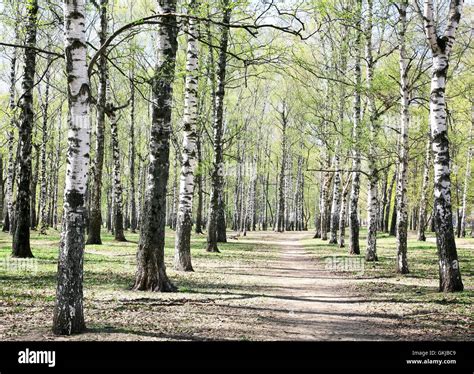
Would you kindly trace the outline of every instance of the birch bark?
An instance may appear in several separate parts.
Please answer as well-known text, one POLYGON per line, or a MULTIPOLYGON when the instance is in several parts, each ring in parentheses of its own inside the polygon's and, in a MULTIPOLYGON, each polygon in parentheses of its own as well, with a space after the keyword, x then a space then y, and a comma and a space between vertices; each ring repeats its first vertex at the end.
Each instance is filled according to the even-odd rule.
MULTIPOLYGON (((152 83, 152 121, 150 135, 149 158, 146 186, 145 199, 140 229, 140 237, 137 255, 137 269, 134 290, 163 291, 176 291, 175 287, 168 278, 164 259, 167 187, 169 176, 169 158, 173 91, 172 86, 174 80, 177 48, 177 34, 178 30, 176 16, 170 15, 163 19, 158 26, 157 47, 157 62, 152 83)), ((159 0, 157 9, 158 13, 174 13, 176 9, 176 0, 159 0)))
POLYGON ((405 36, 407 28, 407 14, 408 0, 402 0, 399 5, 399 25, 400 53, 399 60, 400 70, 401 110, 400 117, 401 121, 400 126, 400 152, 399 173, 396 192, 397 200, 397 214, 396 231, 397 253, 397 272, 404 274, 408 273, 407 248, 408 214, 407 188, 408 178, 408 151, 409 111, 409 102, 408 59, 406 49, 405 36))
MULTIPOLYGON (((196 140, 197 136, 196 129, 197 122, 198 88, 198 33, 197 22, 189 18, 188 25, 187 58, 186 67, 185 97, 184 104, 184 122, 182 152, 182 160, 179 191, 179 204, 178 208, 174 264, 175 269, 183 271, 192 271, 190 240, 192 227, 192 211, 194 187, 194 174, 196 163, 196 140)), ((196 1, 190 1, 191 12, 197 6, 196 1)))
POLYGON ((68 79, 68 102, 69 106, 68 121, 68 144, 66 174, 64 197, 62 231, 59 252, 56 300, 53 323, 53 333, 61 335, 69 335, 82 332, 85 328, 83 309, 83 257, 85 237, 85 221, 86 209, 85 202, 87 181, 89 165, 90 139, 90 90, 86 56, 87 56, 85 18, 85 0, 64 0, 66 74, 68 79))
POLYGON ((432 68, 430 98, 430 121, 434 167, 434 220, 436 231, 437 246, 439 259, 439 281, 440 291, 450 292, 463 291, 463 286, 454 235, 451 200, 450 156, 445 96, 446 82, 450 54, 455 40, 455 33, 458 27, 462 12, 463 0, 450 0, 448 23, 443 36, 438 35, 434 20, 434 9, 433 0, 424 0, 423 16, 424 28, 427 40, 432 52, 432 68))
POLYGON ((359 239, 359 231, 358 206, 360 187, 360 174, 361 158, 358 143, 360 129, 361 113, 361 95, 360 91, 361 83, 361 31, 358 31, 361 29, 362 1, 357 0, 357 24, 356 39, 354 45, 354 52, 355 60, 354 73, 355 87, 353 112, 353 129, 352 170, 352 180, 350 196, 349 213, 349 254, 360 254, 359 239))
MULTIPOLYGON (((36 51, 32 48, 25 49, 24 66, 24 71, 22 83, 22 97, 20 103, 21 114, 19 126, 19 169, 17 185, 18 186, 15 210, 15 220, 12 247, 12 256, 24 258, 29 257, 33 257, 30 246, 30 236, 31 214, 30 209, 31 199, 30 188, 32 172, 32 132, 34 124, 34 107, 33 90, 35 83, 36 57, 36 51)), ((36 47, 38 4, 37 0, 28 0, 26 4, 27 11, 26 32, 26 45, 30 47, 36 47)))
POLYGON ((229 32, 229 27, 225 26, 230 22, 231 14, 231 8, 228 0, 223 0, 223 14, 220 39, 217 78, 217 89, 215 93, 214 108, 214 132, 213 137, 214 155, 212 175, 212 184, 208 222, 207 231, 207 252, 220 252, 217 246, 218 236, 218 217, 222 216, 221 208, 222 200, 223 175, 224 170, 222 140, 223 136, 223 126, 224 104, 227 57, 227 52, 229 32))

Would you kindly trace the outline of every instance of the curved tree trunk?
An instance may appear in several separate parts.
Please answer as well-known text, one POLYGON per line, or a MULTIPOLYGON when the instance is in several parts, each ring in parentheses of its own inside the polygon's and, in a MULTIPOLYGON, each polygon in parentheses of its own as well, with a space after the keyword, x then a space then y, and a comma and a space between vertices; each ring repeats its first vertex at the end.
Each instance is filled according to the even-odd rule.
MULTIPOLYGON (((152 121, 150 135, 149 162, 145 199, 140 229, 140 238, 137 255, 137 271, 133 290, 162 291, 176 291, 176 288, 167 277, 164 259, 167 184, 169 177, 169 157, 172 105, 172 85, 174 80, 175 72, 177 45, 177 21, 175 16, 168 16, 164 22, 158 25, 157 62, 152 83, 152 121)), ((176 0, 161 0, 158 5, 157 13, 173 13, 176 9, 176 0)))
POLYGON ((85 237, 85 217, 86 211, 85 202, 87 181, 90 158, 90 94, 89 77, 87 71, 85 29, 85 0, 64 0, 66 74, 68 79, 68 101, 69 105, 68 126, 68 145, 65 188, 64 192, 63 221, 61 240, 59 250, 57 296, 54 313, 53 332, 60 335, 69 335, 82 332, 85 328, 83 309, 83 257, 85 237))

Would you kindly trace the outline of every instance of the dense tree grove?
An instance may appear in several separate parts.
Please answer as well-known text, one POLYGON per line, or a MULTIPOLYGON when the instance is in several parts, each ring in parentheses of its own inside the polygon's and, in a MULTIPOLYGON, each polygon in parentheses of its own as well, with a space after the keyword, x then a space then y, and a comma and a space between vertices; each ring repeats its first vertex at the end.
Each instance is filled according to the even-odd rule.
POLYGON ((403 275, 410 272, 410 248, 406 240, 413 231, 420 242, 435 234, 438 251, 440 291, 462 291, 463 259, 457 257, 456 238, 474 235, 474 106, 473 5, 459 0, 330 0, 326 1, 174 0, 27 0, 1 3, 0 94, 0 208, 3 231, 12 234, 12 256, 33 257, 36 249, 30 246, 30 230, 37 230, 41 235, 60 230, 57 295, 53 329, 56 334, 75 334, 85 329, 83 306, 83 255, 86 244, 101 245, 101 230, 110 230, 117 241, 127 241, 127 232, 140 232, 133 290, 170 292, 178 289, 167 276, 164 258, 164 243, 167 226, 176 231, 174 269, 193 272, 190 238, 193 232, 207 236, 207 251, 219 253, 219 243, 255 230, 292 231, 311 230, 316 242, 326 241, 328 246, 347 247, 347 253, 377 262, 377 238, 381 233, 396 236, 396 271, 403 275))

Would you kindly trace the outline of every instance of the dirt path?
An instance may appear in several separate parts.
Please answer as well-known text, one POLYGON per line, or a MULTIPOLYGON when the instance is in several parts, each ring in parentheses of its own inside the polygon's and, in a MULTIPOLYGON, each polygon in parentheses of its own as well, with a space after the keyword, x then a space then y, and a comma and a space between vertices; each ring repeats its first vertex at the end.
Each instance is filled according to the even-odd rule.
POLYGON ((312 237, 310 233, 287 233, 283 234, 267 233, 252 233, 251 237, 243 240, 252 241, 273 242, 278 249, 280 258, 271 262, 263 269, 255 269, 269 287, 267 293, 258 309, 263 312, 270 311, 269 315, 264 317, 264 321, 271 326, 272 334, 266 338, 289 340, 375 340, 388 339, 393 340, 399 338, 395 326, 399 315, 390 313, 372 314, 366 305, 368 298, 357 295, 350 291, 350 282, 355 280, 335 275, 325 269, 325 264, 320 261, 316 261, 311 254, 302 247, 299 240, 312 237))

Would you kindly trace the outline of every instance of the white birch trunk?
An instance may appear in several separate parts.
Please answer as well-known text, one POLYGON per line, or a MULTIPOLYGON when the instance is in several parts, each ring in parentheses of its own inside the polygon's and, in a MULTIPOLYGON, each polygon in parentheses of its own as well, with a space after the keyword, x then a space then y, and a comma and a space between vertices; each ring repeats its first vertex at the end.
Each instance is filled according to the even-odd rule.
POLYGON ((408 140, 409 114, 408 59, 406 51, 405 39, 405 35, 407 27, 407 11, 408 1, 402 0, 399 5, 400 23, 400 55, 399 59, 400 71, 401 107, 400 120, 400 153, 399 174, 397 182, 396 194, 397 198, 396 232, 397 244, 397 272, 404 274, 409 273, 407 258, 408 203, 407 199, 408 167, 408 140))
POLYGON ((372 85, 373 78, 374 62, 372 54, 372 19, 373 5, 372 0, 367 0, 367 22, 365 34, 366 42, 366 85, 368 93, 369 121, 369 143, 368 166, 368 184, 367 207, 368 224, 367 225, 367 244, 365 257, 366 261, 377 261, 376 245, 377 235, 377 219, 378 201, 377 196, 378 174, 376 167, 375 143, 377 134, 375 98, 372 85))
POLYGON ((68 335, 81 332, 85 329, 83 310, 83 255, 85 240, 85 219, 86 211, 85 202, 87 181, 89 165, 90 135, 90 90, 86 56, 87 52, 85 34, 85 0, 64 0, 66 72, 68 81, 68 101, 69 105, 68 124, 68 145, 65 188, 64 192, 63 223, 59 254, 57 296, 54 314, 53 332, 62 335, 68 335))
MULTIPOLYGON (((352 146, 352 180, 350 196, 349 211, 349 254, 360 254, 359 239, 358 203, 360 190, 360 176, 361 158, 358 143, 360 130, 361 112, 361 95, 360 91, 361 81, 361 30, 357 32, 354 48, 355 62, 354 72, 355 86, 353 113, 353 129, 352 134, 354 143, 352 146)), ((358 12, 358 16, 357 25, 359 30, 361 29, 362 1, 358 0, 357 2, 358 12)))
MULTIPOLYGON (((188 25, 187 58, 186 69, 185 95, 184 106, 184 122, 182 152, 182 161, 179 190, 179 201, 176 232, 174 265, 175 269, 185 271, 192 271, 190 240, 192 225, 192 211, 194 187, 194 175, 196 164, 196 142, 197 138, 196 127, 197 123, 198 89, 198 43, 197 39, 198 35, 197 22, 189 18, 188 25)), ((190 4, 192 8, 196 8, 196 2, 192 1, 190 4)))
POLYGON ((423 16, 425 33, 432 52, 432 69, 430 99, 430 121, 434 166, 434 221, 435 225, 439 260, 440 291, 448 292, 463 291, 463 286, 455 242, 453 225, 451 199, 450 161, 447 119, 445 96, 446 80, 450 54, 461 15, 463 0, 451 0, 447 28, 442 38, 437 34, 434 19, 434 11, 433 0, 424 0, 423 16))
POLYGON ((474 150, 474 104, 471 110, 472 119, 470 131, 468 139, 469 143, 466 159, 466 167, 464 179, 463 195, 462 199, 461 222, 461 237, 466 237, 467 215, 467 198, 469 190, 469 185, 471 181, 471 161, 473 156, 474 150))
POLYGON ((427 139, 425 155, 423 176, 423 180, 421 194, 419 212, 418 235, 418 241, 425 241, 426 237, 425 232, 427 224, 427 206, 428 186, 430 173, 431 161, 431 141, 430 134, 428 134, 427 139))

